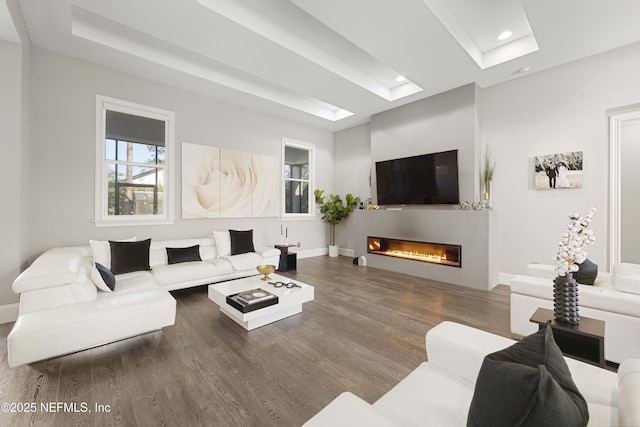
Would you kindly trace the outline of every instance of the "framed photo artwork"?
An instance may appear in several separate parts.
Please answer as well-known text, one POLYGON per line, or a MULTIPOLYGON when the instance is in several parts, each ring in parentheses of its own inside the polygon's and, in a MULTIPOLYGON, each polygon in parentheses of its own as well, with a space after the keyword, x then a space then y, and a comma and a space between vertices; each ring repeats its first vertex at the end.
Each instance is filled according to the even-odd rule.
POLYGON ((583 151, 569 152, 534 156, 534 185, 536 190, 574 189, 583 187, 583 151))

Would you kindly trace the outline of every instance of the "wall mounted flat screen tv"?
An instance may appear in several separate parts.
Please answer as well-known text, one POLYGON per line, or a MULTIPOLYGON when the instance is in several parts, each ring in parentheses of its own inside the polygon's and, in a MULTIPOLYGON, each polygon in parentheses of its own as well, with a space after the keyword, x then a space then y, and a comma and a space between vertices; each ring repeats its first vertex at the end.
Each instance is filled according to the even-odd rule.
POLYGON ((376 162, 377 200, 379 205, 402 205, 459 204, 458 168, 457 150, 447 151, 376 162))

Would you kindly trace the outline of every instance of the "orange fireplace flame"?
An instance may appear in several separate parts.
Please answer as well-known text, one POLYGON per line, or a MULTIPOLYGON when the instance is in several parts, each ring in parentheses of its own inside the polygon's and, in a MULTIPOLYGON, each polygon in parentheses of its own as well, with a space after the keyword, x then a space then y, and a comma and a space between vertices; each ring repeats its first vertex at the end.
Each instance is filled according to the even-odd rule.
POLYGON ((396 250, 388 250, 384 252, 386 255, 417 260, 442 263, 446 263, 447 259, 446 254, 444 255, 431 254, 414 251, 396 250))
POLYGON ((395 239, 371 238, 368 239, 368 252, 376 254, 405 259, 446 265, 460 267, 459 254, 459 246, 444 245, 422 242, 400 241, 395 239), (447 254, 449 249, 457 249, 459 255, 453 259, 448 259, 447 254), (381 242, 381 239, 385 241, 384 246, 381 242))

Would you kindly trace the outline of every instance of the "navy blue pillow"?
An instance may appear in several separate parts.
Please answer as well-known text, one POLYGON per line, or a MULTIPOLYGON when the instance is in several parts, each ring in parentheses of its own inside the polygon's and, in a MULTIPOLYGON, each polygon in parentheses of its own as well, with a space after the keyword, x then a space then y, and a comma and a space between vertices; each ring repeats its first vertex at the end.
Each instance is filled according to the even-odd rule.
POLYGON ((112 291, 115 289, 116 281, 114 274, 106 267, 99 263, 95 263, 96 270, 100 274, 92 274, 92 279, 101 290, 106 291, 112 291))
POLYGON ((199 249, 199 245, 194 245, 194 246, 182 248, 171 248, 167 247, 166 249, 168 261, 168 264, 174 264, 178 263, 198 261, 202 261, 200 255, 199 249))

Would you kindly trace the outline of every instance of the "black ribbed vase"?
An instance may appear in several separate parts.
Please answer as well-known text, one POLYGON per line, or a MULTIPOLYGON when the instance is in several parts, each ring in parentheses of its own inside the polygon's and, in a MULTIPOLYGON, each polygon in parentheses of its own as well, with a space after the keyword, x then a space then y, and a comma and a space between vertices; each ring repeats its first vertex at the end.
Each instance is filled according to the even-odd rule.
POLYGON ((559 276, 554 279, 553 293, 554 305, 554 317, 556 321, 564 323, 573 324, 579 323, 578 292, 578 284, 571 273, 565 276, 559 276))

